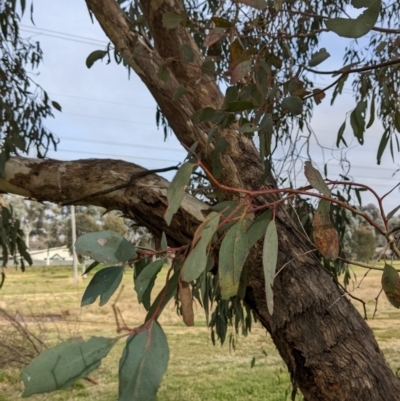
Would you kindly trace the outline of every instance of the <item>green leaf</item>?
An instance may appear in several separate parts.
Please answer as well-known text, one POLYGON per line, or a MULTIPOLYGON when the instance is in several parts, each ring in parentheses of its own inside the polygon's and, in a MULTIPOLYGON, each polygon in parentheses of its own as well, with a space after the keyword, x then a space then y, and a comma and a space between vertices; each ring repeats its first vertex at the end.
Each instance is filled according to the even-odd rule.
POLYGON ((330 218, 330 201, 322 199, 319 203, 318 208, 313 218, 313 241, 315 245, 324 258, 334 260, 338 257, 339 251, 339 238, 330 218))
POLYGON ((203 75, 204 74, 213 77, 215 74, 215 65, 214 61, 210 60, 206 60, 202 65, 201 67, 203 75))
POLYGON ((235 101, 228 104, 225 110, 228 112, 241 112, 247 110, 253 109, 254 107, 253 103, 249 101, 235 101))
POLYGON ((170 75, 168 67, 164 64, 160 66, 158 75, 160 80, 165 84, 167 84, 168 83, 170 79, 170 75))
POLYGON ((264 234, 268 225, 272 218, 272 210, 267 210, 256 218, 255 218, 253 222, 247 231, 247 238, 249 249, 253 247, 256 243, 264 234))
POLYGON ((192 116, 192 120, 197 123, 198 123, 206 121, 211 121, 211 119, 215 116, 216 112, 216 110, 214 108, 210 107, 206 107, 204 108, 199 110, 195 112, 192 116))
POLYGON ((76 253, 79 255, 88 256, 92 259, 104 264, 115 264, 130 261, 136 254, 135 247, 128 241, 118 233, 108 230, 104 231, 89 233, 85 234, 78 238, 75 244, 76 253))
POLYGON ((58 102, 54 101, 51 102, 54 108, 61 112, 62 110, 61 106, 58 102))
POLYGON ((102 337, 92 337, 87 341, 77 341, 69 340, 58 345, 52 348, 46 349, 27 366, 22 371, 21 377, 25 387, 22 397, 29 397, 35 394, 50 392, 70 386, 78 379, 86 376, 92 371, 100 366, 102 358, 106 356, 118 340, 102 337))
POLYGON ((226 29, 224 28, 220 28, 216 27, 218 28, 211 29, 205 38, 203 45, 203 47, 209 47, 213 45, 213 44, 217 42, 224 37, 226 33, 226 29))
POLYGON ((90 69, 96 61, 97 61, 104 58, 104 57, 107 53, 106 51, 98 50, 96 50, 89 54, 89 55, 86 60, 86 67, 90 69))
POLYGON ((84 275, 88 273, 94 268, 99 265, 99 262, 95 261, 94 262, 90 264, 90 266, 86 269, 85 270, 83 274, 84 275))
POLYGON ((246 222, 243 218, 231 227, 226 234, 222 242, 219 253, 219 266, 218 273, 222 299, 228 299, 233 296, 236 296, 238 291, 241 273, 249 252, 249 248, 246 233, 246 222))
POLYGON ((374 94, 371 101, 370 114, 370 118, 368 123, 366 127, 366 129, 368 129, 373 125, 375 117, 375 101, 376 97, 375 94, 374 94))
POLYGON ((251 361, 250 368, 253 368, 255 365, 256 359, 254 356, 251 361))
POLYGON ((242 3, 254 8, 261 10, 265 9, 267 6, 267 2, 264 0, 236 0, 240 3, 242 3))
POLYGON ((162 22, 163 26, 168 29, 172 29, 175 28, 180 25, 180 23, 184 21, 183 17, 180 15, 174 12, 167 12, 163 15, 162 22))
POLYGON ((104 268, 96 273, 91 280, 84 293, 81 302, 81 306, 85 306, 91 304, 95 302, 98 296, 100 296, 100 301, 99 305, 101 306, 105 305, 116 290, 120 284, 122 280, 124 268, 121 266, 113 266, 104 268))
MULTIPOLYGON (((143 296, 151 284, 151 288, 152 287, 157 276, 166 261, 163 257, 163 259, 159 259, 151 263, 144 268, 135 281, 135 290, 138 295, 139 304, 143 302, 143 296)), ((148 307, 150 306, 148 303, 148 307)))
POLYGON ((311 67, 314 67, 320 64, 328 58, 330 57, 330 55, 327 51, 326 48, 321 48, 320 50, 313 54, 309 63, 310 68, 311 67))
MULTIPOLYGON (((381 0, 376 0, 367 3, 371 5, 363 13, 355 19, 335 18, 326 20, 325 23, 328 29, 343 37, 356 39, 361 37, 367 34, 374 26, 379 16, 381 5, 381 0)), ((360 4, 361 2, 357 3, 360 4)))
POLYGON ((379 165, 381 162, 382 156, 387 145, 389 139, 391 135, 389 129, 386 129, 383 134, 380 141, 377 153, 377 164, 379 165))
POLYGON ((354 8, 367 8, 371 6, 377 0, 352 0, 351 3, 354 8))
POLYGON ((385 264, 381 282, 382 283, 382 287, 387 298, 391 304, 397 308, 400 308, 400 278, 398 273, 396 269, 392 266, 388 264, 385 264))
POLYGON ((250 133, 255 132, 259 130, 259 128, 258 126, 251 123, 247 122, 240 127, 239 131, 243 133, 250 133))
POLYGON ((145 322, 154 317, 154 314, 157 310, 157 316, 155 316, 155 320, 159 316, 164 308, 177 292, 178 283, 180 274, 180 270, 181 269, 177 268, 172 276, 168 281, 167 286, 167 290, 166 294, 163 294, 163 290, 159 293, 149 309, 147 314, 145 318, 145 322))
POLYGON ((269 224, 267 228, 264 240, 263 253, 263 265, 265 280, 265 286, 267 305, 270 316, 273 312, 273 288, 272 290, 276 270, 278 254, 278 238, 276 226, 273 219, 269 224))
POLYGON ((158 323, 153 321, 148 329, 144 329, 139 333, 128 338, 119 364, 119 401, 156 401, 157 397, 157 392, 168 366, 169 356, 169 349, 167 339, 161 327, 158 323))
POLYGON ((194 167, 193 163, 187 162, 180 167, 168 188, 167 193, 168 207, 164 216, 166 222, 169 226, 173 216, 179 208, 185 194, 185 189, 189 182, 194 167))
POLYGON ((161 245, 160 243, 161 250, 165 250, 169 247, 168 246, 166 235, 164 231, 162 232, 161 241, 161 245))
POLYGON ((1 276, 0 285, 0 289, 2 288, 5 280, 6 276, 4 272, 5 271, 1 271, 1 276))
POLYGON ((232 24, 227 19, 219 17, 214 17, 211 19, 213 23, 214 23, 216 27, 223 28, 231 28, 232 24))
POLYGON ((207 218, 198 228, 194 236, 194 241, 198 240, 193 249, 185 260, 182 268, 181 279, 186 282, 191 282, 198 278, 205 269, 207 264, 207 249, 217 229, 220 217, 220 215, 216 212, 211 212, 207 218))
POLYGON ((186 89, 184 85, 183 84, 179 84, 175 90, 173 96, 173 100, 176 101, 180 99, 186 92, 186 89))
POLYGON ((347 147, 347 144, 343 136, 346 126, 346 119, 342 124, 340 128, 339 129, 337 137, 336 146, 339 147, 341 141, 343 142, 346 147, 347 147))
POLYGON ((301 99, 297 96, 290 96, 283 99, 281 105, 282 110, 285 111, 289 112, 294 115, 297 115, 302 113, 303 103, 301 99))
POLYGON ((244 60, 235 66, 235 68, 230 72, 231 78, 230 82, 231 84, 235 84, 237 83, 248 74, 251 70, 252 65, 252 61, 250 60, 244 60))
POLYGON ((182 44, 180 47, 180 51, 182 60, 186 62, 193 62, 194 60, 194 54, 192 49, 189 45, 185 44, 182 44))
POLYGON ((306 177, 310 183, 311 186, 316 189, 322 194, 326 196, 330 196, 331 192, 324 180, 319 171, 312 166, 311 162, 307 161, 305 163, 304 172, 306 177))
POLYGON ((387 220, 390 220, 400 208, 400 204, 399 206, 395 207, 392 211, 388 213, 387 218, 387 220))

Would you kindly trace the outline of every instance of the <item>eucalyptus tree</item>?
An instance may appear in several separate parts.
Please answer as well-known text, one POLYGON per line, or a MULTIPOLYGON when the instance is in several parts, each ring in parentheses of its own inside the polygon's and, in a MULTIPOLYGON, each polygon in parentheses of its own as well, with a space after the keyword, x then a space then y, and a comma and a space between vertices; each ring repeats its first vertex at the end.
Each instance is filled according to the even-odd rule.
MULTIPOLYGON (((391 216, 381 206, 382 227, 350 203, 369 187, 347 181, 325 180, 309 161, 305 165, 305 174, 311 186, 298 189, 284 183, 280 170, 290 175, 290 164, 303 139, 309 131, 313 108, 325 99, 326 89, 333 88, 332 106, 340 99, 346 80, 352 80, 355 108, 344 117, 337 136, 337 146, 346 146, 345 128, 348 124, 360 146, 365 143, 365 132, 378 117, 384 128, 377 154, 379 164, 384 151, 397 152, 400 127, 398 57, 400 3, 375 0, 332 1, 194 0, 123 1, 107 0, 85 0, 90 14, 110 39, 110 45, 89 55, 86 62, 90 69, 98 59, 113 57, 139 76, 157 101, 157 120, 170 129, 188 151, 188 161, 181 166, 171 184, 152 171, 118 160, 83 160, 68 162, 11 157, 6 163, 0 189, 28 197, 65 204, 90 204, 118 210, 159 237, 159 259, 151 264, 148 249, 134 248, 121 237, 108 231, 81 237, 76 244, 77 252, 117 266, 102 269, 86 289, 81 305, 93 303, 99 295, 102 306, 119 284, 124 267, 133 265, 136 292, 149 313, 143 326, 128 330, 128 339, 119 365, 120 399, 154 399, 168 361, 166 338, 156 320, 167 301, 176 295, 186 324, 193 325, 193 299, 197 299, 205 310, 213 340, 229 339, 229 330, 248 332, 254 317, 268 330, 289 371, 293 385, 292 399, 299 389, 306 400, 399 400, 400 381, 389 368, 369 326, 346 297, 337 275, 347 272, 348 261, 340 246, 348 219, 346 210, 361 217, 381 234, 395 253, 400 253, 396 244, 396 229, 388 229, 391 216), (320 67, 331 51, 320 46, 321 35, 328 30, 348 39, 343 64, 327 72, 320 67), (164 290, 150 303, 150 292, 156 276, 168 256, 173 259, 164 290), (324 74, 332 78, 327 87, 316 87, 313 77, 324 74), (310 195, 320 199, 317 210, 300 195, 310 195), (360 16, 351 19, 347 14, 350 5, 360 10, 360 16), (198 181, 199 173, 203 181, 190 187, 191 175, 198 181)), ((69 385, 96 367, 117 340, 96 337, 86 342, 64 343, 45 353, 24 370, 25 396, 69 385), (74 369, 57 361, 69 356, 74 369)), ((381 284, 393 306, 399 307, 397 271, 386 263, 381 284)))

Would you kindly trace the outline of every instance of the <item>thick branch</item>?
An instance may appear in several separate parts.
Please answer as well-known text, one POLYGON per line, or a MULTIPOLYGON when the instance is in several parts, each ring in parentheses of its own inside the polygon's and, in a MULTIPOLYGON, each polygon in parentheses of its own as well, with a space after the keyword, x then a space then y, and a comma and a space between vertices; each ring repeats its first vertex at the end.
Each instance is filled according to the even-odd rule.
MULTIPOLYGON (((19 195, 40 201, 48 201, 60 204, 76 198, 92 194, 98 191, 129 182, 132 175, 147 171, 138 165, 118 160, 98 160, 94 159, 73 161, 42 160, 17 157, 13 157, 6 164, 5 179, 0 179, 0 191, 19 195)), ((169 182, 156 174, 150 174, 132 181, 130 186, 110 193, 99 195, 79 202, 76 204, 90 204, 103 207, 109 210, 119 210, 136 222, 146 227, 159 238, 163 230, 170 240, 170 244, 184 244, 190 242, 194 231, 204 218, 201 211, 207 209, 207 205, 189 195, 185 195, 180 209, 173 220, 171 226, 167 226, 163 218, 167 205, 166 194, 169 182)))

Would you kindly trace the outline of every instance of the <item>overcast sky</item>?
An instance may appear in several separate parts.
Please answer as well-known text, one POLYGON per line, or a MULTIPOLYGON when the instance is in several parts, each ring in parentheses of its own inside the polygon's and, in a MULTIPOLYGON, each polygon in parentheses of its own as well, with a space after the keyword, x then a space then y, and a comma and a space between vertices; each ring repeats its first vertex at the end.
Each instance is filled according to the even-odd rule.
MULTIPOLYGON (((89 70, 85 64, 86 57, 94 50, 103 50, 109 41, 96 22, 92 24, 84 0, 55 1, 47 0, 34 0, 34 27, 27 12, 22 22, 20 34, 40 40, 44 55, 44 60, 35 79, 49 94, 51 98, 62 105, 62 113, 55 111, 56 119, 49 119, 46 124, 60 140, 57 152, 49 151, 49 157, 65 160, 84 158, 115 158, 134 162, 147 168, 165 167, 182 161, 186 154, 172 135, 164 142, 163 130, 157 130, 155 119, 156 104, 150 93, 133 72, 129 80, 126 68, 112 61, 108 66, 105 62, 98 62, 89 70)), ((397 169, 397 160, 394 164, 389 152, 385 152, 381 165, 376 165, 376 152, 382 133, 381 125, 377 122, 366 134, 365 146, 360 147, 353 138, 349 122, 345 132, 346 142, 355 147, 347 153, 353 165, 351 173, 355 180, 373 186, 380 195, 390 190, 399 180, 400 175, 392 177, 393 172, 397 169)), ((336 141, 337 132, 347 113, 356 106, 349 90, 336 102, 334 108, 330 107, 331 92, 315 110, 311 124, 321 144, 333 148, 336 141)), ((325 47, 333 56, 318 67, 322 70, 338 69, 342 66, 341 59, 346 41, 326 33, 320 46, 325 47)), ((323 168, 324 159, 321 151, 314 140, 311 147, 312 155, 319 168, 323 168)), ((398 205, 399 193, 397 189, 385 203, 388 211, 398 205)), ((340 171, 335 160, 329 162, 329 177, 335 180, 340 171)), ((332 77, 317 76, 314 82, 329 85, 332 77)), ((327 150, 325 154, 325 162, 340 154, 327 150)), ((372 196, 365 196, 365 202, 373 201, 372 196)), ((167 174, 167 178, 171 178, 172 174, 167 174)), ((300 177, 299 184, 303 183, 300 177)))

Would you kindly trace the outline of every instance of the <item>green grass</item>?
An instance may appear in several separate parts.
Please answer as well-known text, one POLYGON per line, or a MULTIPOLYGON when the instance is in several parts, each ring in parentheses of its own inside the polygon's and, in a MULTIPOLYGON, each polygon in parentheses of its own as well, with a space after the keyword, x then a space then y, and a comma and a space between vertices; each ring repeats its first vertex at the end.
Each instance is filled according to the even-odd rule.
MULTIPOLYGON (((256 326, 248 337, 239 337, 236 351, 230 350, 228 344, 212 346, 209 333, 205 325, 205 318, 199 305, 195 306, 196 326, 191 328, 184 326, 180 317, 176 315, 174 304, 170 302, 159 321, 167 335, 170 349, 169 367, 158 393, 158 401, 208 400, 255 400, 282 401, 291 388, 286 368, 270 338, 261 327, 256 326), (254 368, 250 367, 253 356, 255 359, 254 368)), ((72 336, 82 335, 87 340, 91 335, 116 336, 115 321, 111 306, 117 294, 112 297, 109 303, 100 308, 98 304, 80 308, 80 300, 86 286, 96 270, 89 273, 89 278, 80 282, 78 286, 73 285, 71 268, 63 267, 30 268, 24 273, 12 270, 8 273, 5 285, 0 292, 0 306, 10 310, 18 310, 26 316, 37 317, 46 314, 66 316, 66 320, 60 320, 53 323, 43 322, 38 323, 47 330, 46 337, 50 345, 72 336)), ((122 338, 104 360, 100 368, 89 375, 100 384, 94 385, 81 379, 72 389, 66 389, 50 394, 34 396, 32 400, 75 400, 86 399, 105 401, 116 399, 118 391, 118 363, 125 342, 122 338)), ((132 273, 128 268, 123 279, 124 288, 119 299, 118 305, 127 324, 132 328, 143 322, 146 312, 138 302, 133 290, 132 273)), ((19 399, 23 389, 17 369, 7 369, 0 372, 0 401, 19 399)), ((165 281, 166 269, 160 273, 155 288, 157 294, 165 281)), ((36 323, 29 323, 30 327, 35 328, 36 323)))
MULTIPOLYGON (((256 325, 248 337, 240 337, 235 351, 230 350, 228 344, 212 346, 200 305, 195 306, 195 327, 189 328, 184 326, 180 317, 176 315, 173 302, 166 307, 160 321, 168 338, 170 349, 169 367, 158 393, 158 401, 205 401, 240 400, 281 401, 290 398, 290 381, 286 368, 270 338, 261 327, 256 325), (254 356, 255 367, 249 367, 254 356)), ((86 340, 93 335, 116 336, 114 315, 111 306, 117 295, 116 293, 105 306, 91 305, 80 309, 80 300, 86 286, 96 270, 89 273, 89 278, 80 282, 77 287, 73 284, 71 267, 33 267, 24 273, 10 270, 3 288, 0 292, 0 306, 10 311, 19 310, 24 316, 29 316, 34 320, 44 314, 63 315, 64 319, 54 322, 40 322, 49 345, 79 334, 86 340)), ((98 386, 83 380, 78 381, 74 387, 49 394, 34 396, 32 400, 49 401, 80 400, 85 399, 107 401, 116 400, 118 389, 118 363, 125 342, 122 338, 104 360, 100 368, 90 374, 91 378, 97 381, 98 386)), ((400 332, 397 328, 400 322, 400 312, 389 304, 384 295, 380 296, 376 318, 369 322, 393 370, 400 368, 400 332)), ((142 323, 146 313, 142 306, 138 304, 133 288, 132 273, 128 268, 123 279, 124 288, 117 304, 127 324, 133 328, 142 323)), ((372 316, 375 305, 374 299, 379 292, 381 272, 371 271, 357 289, 358 284, 366 270, 356 267, 354 271, 358 279, 353 284, 355 289, 353 294, 367 301, 368 317, 372 316)), ((19 399, 23 389, 18 369, 0 369, 0 401, 9 401, 19 399)), ((165 280, 166 271, 162 270, 155 286, 156 294, 160 290, 165 280)), ((38 329, 38 323, 29 323, 29 328, 38 329)), ((356 307, 362 312, 361 304, 353 300, 356 307)))

